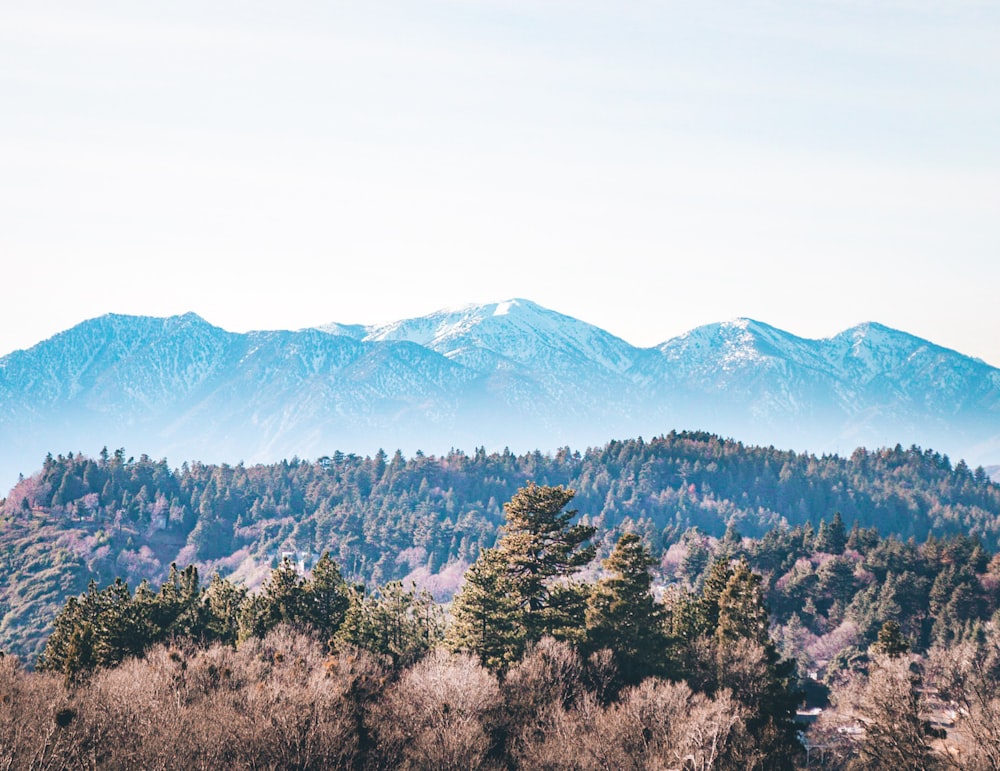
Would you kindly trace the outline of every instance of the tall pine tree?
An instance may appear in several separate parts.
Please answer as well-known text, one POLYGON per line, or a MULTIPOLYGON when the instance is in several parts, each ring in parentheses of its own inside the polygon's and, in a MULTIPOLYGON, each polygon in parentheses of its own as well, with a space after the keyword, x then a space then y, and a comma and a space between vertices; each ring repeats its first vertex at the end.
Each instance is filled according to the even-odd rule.
POLYGON ((575 491, 561 487, 541 486, 532 483, 518 491, 504 507, 506 521, 497 547, 506 559, 509 574, 514 583, 514 590, 525 611, 525 627, 529 641, 537 640, 566 623, 550 601, 552 581, 565 578, 593 559, 595 547, 584 545, 595 533, 595 527, 569 524, 578 512, 564 509, 575 495, 575 491))
POLYGON ((585 545, 596 529, 591 526, 571 523, 577 512, 564 509, 576 493, 562 487, 541 486, 532 483, 517 492, 504 506, 506 521, 496 548, 482 551, 455 603, 454 610, 460 625, 452 639, 456 647, 474 652, 485 663, 497 670, 519 655, 525 644, 583 626, 584 602, 575 600, 582 597, 573 585, 556 585, 593 559, 594 547, 585 545), (493 613, 499 614, 495 626, 502 636, 491 643, 487 638, 493 613))
POLYGON ((466 572, 461 590, 456 597, 451 610, 452 621, 448 635, 448 642, 455 650, 467 650, 475 653, 483 665, 493 671, 503 672, 522 655, 526 639, 524 620, 525 613, 515 589, 505 556, 497 549, 486 549, 466 572))
POLYGON ((663 662, 666 641, 662 626, 662 613, 651 592, 651 576, 649 571, 654 563, 648 548, 642 539, 634 533, 625 533, 618 541, 612 553, 603 564, 609 575, 598 582, 589 597, 586 614, 588 647, 594 650, 609 648, 613 653, 623 684, 636 684, 646 677, 657 673, 663 662))

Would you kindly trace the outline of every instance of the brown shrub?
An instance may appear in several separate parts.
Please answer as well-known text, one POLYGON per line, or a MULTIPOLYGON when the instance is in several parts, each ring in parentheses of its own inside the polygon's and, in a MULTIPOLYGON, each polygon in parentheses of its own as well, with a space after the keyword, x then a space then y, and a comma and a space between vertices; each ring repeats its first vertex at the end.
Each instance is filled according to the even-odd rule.
POLYGON ((74 725, 78 715, 68 700, 60 679, 54 675, 26 672, 14 656, 0 656, 0 769, 57 769, 80 764, 71 762, 76 744, 74 725))
POLYGON ((545 730, 524 738, 514 750, 518 767, 526 769, 614 769, 642 771, 661 769, 703 769, 744 768, 738 751, 744 732, 741 707, 725 692, 712 699, 692 692, 687 685, 650 678, 624 693, 621 701, 602 709, 594 695, 588 693, 579 698, 571 710, 557 704, 549 708, 545 730))
MULTIPOLYGON (((31 735, 2 742, 4 747, 47 746, 56 739, 48 766, 18 749, 8 751, 9 767, 187 769, 271 768, 330 769, 355 767, 363 750, 363 714, 368 701, 380 694, 385 682, 385 668, 371 655, 351 650, 329 659, 316 639, 280 627, 261 641, 252 641, 237 651, 220 645, 205 649, 159 646, 144 659, 130 659, 114 669, 100 670, 67 697, 53 678, 36 674, 29 676, 32 692, 48 687, 46 710, 51 724, 42 735, 36 722, 24 722, 24 716, 42 711, 20 694, 15 712, 32 731, 31 735), (56 706, 61 720, 66 727, 56 725, 56 706)), ((0 669, 4 684, 21 681, 0 669)), ((6 720, 0 730, 13 725, 18 721, 6 720)))
POLYGON ((487 756, 492 745, 492 727, 500 702, 500 691, 495 678, 472 657, 464 654, 453 655, 438 649, 405 672, 372 712, 373 731, 378 736, 378 761, 381 767, 407 769, 474 769, 488 766, 487 756))

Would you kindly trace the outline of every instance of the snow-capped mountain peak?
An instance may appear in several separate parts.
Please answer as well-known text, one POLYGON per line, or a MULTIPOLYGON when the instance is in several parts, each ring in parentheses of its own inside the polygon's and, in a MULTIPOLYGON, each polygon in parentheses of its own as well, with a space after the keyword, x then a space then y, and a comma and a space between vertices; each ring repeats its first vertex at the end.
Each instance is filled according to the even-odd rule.
POLYGON ((704 325, 696 328, 657 347, 666 359, 684 367, 696 369, 719 369, 731 371, 750 366, 761 366, 770 361, 792 359, 810 362, 815 358, 815 342, 800 338, 759 321, 744 317, 740 317, 729 321, 704 325))
MULTIPOLYGON (((617 374, 624 372, 632 365, 634 348, 626 342, 594 326, 546 308, 524 298, 515 298, 502 301, 440 310, 425 316, 367 327, 363 340, 374 342, 406 340, 424 346, 456 360, 465 360, 472 356, 479 360, 486 355, 521 364, 529 364, 556 354, 578 360, 585 360, 617 374)), ((320 328, 331 331, 339 326, 331 324, 320 328)))
POLYGON ((498 316, 507 315, 510 311, 512 307, 519 302, 516 300, 509 300, 497 304, 493 315, 498 316))
POLYGON ((194 314, 163 318, 110 315, 87 321, 36 346, 0 358, 0 473, 11 479, 20 471, 30 472, 46 452, 120 446, 181 459, 265 461, 341 450, 371 452, 380 447, 433 451, 481 446, 547 450, 607 442, 609 438, 658 434, 676 428, 708 430, 755 442, 816 451, 851 451, 858 445, 921 444, 979 464, 1000 459, 1000 369, 871 321, 826 339, 805 339, 747 317, 701 326, 654 348, 639 349, 597 327, 517 297, 486 304, 461 306, 383 325, 331 324, 315 329, 234 334, 214 326, 194 314))

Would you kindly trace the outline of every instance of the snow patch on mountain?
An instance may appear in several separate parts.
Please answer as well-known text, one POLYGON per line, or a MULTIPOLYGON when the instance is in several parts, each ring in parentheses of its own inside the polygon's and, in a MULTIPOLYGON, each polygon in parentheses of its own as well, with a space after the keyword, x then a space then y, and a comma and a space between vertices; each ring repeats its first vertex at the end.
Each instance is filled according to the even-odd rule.
MULTIPOLYGON (((553 355, 598 365, 611 372, 622 374, 632 365, 634 349, 628 343, 598 328, 568 316, 544 308, 528 300, 517 298, 483 305, 471 305, 441 310, 426 316, 367 327, 363 340, 372 342, 405 340, 427 347, 449 357, 470 359, 470 352, 476 349, 487 351, 501 358, 521 363, 536 362, 541 359, 551 360, 553 355)), ((322 330, 340 329, 343 325, 327 324, 322 330)))
POLYGON ((746 317, 702 326, 653 348, 638 348, 594 326, 518 297, 484 305, 468 305, 381 325, 336 324, 295 331, 226 332, 191 313, 166 319, 110 315, 88 321, 31 348, 0 359, 0 473, 11 480, 19 470, 30 473, 45 453, 126 445, 159 457, 252 462, 341 451, 372 452, 380 446, 435 452, 481 445, 527 450, 600 444, 612 438, 658 434, 677 428, 709 430, 755 442, 816 451, 852 451, 855 444, 921 444, 976 463, 991 461, 1000 450, 1000 369, 870 321, 826 339, 807 340, 746 317))

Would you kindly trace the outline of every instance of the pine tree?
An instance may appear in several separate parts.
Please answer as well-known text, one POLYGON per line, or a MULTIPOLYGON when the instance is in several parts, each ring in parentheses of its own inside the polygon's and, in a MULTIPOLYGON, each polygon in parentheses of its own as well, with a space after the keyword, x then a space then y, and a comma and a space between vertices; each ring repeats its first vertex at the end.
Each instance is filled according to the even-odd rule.
POLYGON ((584 545, 594 534, 596 528, 586 525, 569 525, 577 511, 564 510, 576 492, 562 487, 540 486, 532 483, 520 490, 504 507, 506 520, 497 548, 506 561, 515 592, 525 611, 524 624, 528 641, 534 641, 565 625, 565 619, 550 601, 552 580, 567 577, 592 560, 595 552, 594 547, 584 545))
POLYGON ((239 637, 240 641, 253 637, 262 638, 268 631, 280 623, 301 624, 303 620, 304 580, 298 573, 292 562, 285 557, 272 572, 262 591, 252 597, 243 607, 240 619, 240 630, 239 637))
POLYGON ((872 653, 882 654, 890 658, 897 658, 909 652, 910 647, 909 643, 903 635, 899 624, 895 621, 890 620, 885 622, 879 630, 877 642, 872 645, 872 653))
POLYGON ((365 596, 355 596, 337 636, 339 640, 390 658, 394 666, 406 667, 417 661, 443 639, 445 626, 443 612, 427 591, 406 590, 400 581, 392 581, 365 596))
POLYGON ((763 599, 761 576, 752 572, 746 561, 741 559, 732 569, 718 601, 718 621, 714 634, 720 642, 731 642, 741 639, 748 639, 762 645, 769 643, 768 630, 768 614, 763 599))
POLYGON ((242 586, 238 586, 214 573, 205 591, 203 604, 204 614, 203 633, 207 641, 218 641, 224 644, 235 646, 239 637, 240 629, 240 620, 243 616, 248 600, 247 590, 242 586))
POLYGON ((794 689, 795 661, 781 659, 768 632, 768 614, 763 599, 761 576, 752 572, 744 558, 734 564, 725 556, 713 563, 707 575, 701 597, 693 601, 682 600, 671 612, 674 638, 671 642, 671 664, 695 689, 713 693, 728 687, 747 710, 747 726, 759 750, 768 757, 769 768, 790 769, 796 746, 794 714, 800 696, 794 689))
POLYGON ((582 646, 586 640, 586 616, 587 604, 591 590, 591 585, 574 580, 554 581, 550 586, 545 615, 546 623, 545 634, 551 636, 557 640, 568 642, 575 646, 582 646))
POLYGON ((612 553, 603 563, 604 568, 611 574, 598 582, 588 600, 586 622, 589 649, 609 648, 612 652, 624 684, 636 684, 645 677, 656 673, 661 664, 666 640, 662 630, 662 611, 652 596, 650 569, 655 563, 644 541, 635 533, 625 533, 618 541, 612 553))
POLYGON ((701 596, 697 603, 695 615, 696 628, 691 630, 691 635, 713 635, 718 626, 720 610, 720 601, 733 572, 729 557, 723 556, 713 562, 709 569, 704 582, 701 596))
POLYGON ((99 593, 97 610, 94 616, 95 642, 94 647, 98 664, 102 666, 114 666, 129 656, 136 656, 142 654, 151 641, 150 629, 144 624, 139 611, 139 606, 134 602, 127 584, 120 578, 99 593))
POLYGON ((190 638, 198 638, 203 634, 204 626, 203 595, 196 566, 190 564, 181 571, 172 562, 167 580, 161 586, 153 604, 151 622, 158 631, 158 637, 174 635, 190 638))
POLYGON ((497 549, 486 549, 466 572, 461 590, 456 596, 451 610, 452 622, 448 635, 449 644, 453 649, 470 651, 479 657, 480 662, 492 671, 503 672, 522 655, 526 640, 523 606, 517 594, 505 555, 497 549))
POLYGON ((594 527, 569 524, 577 512, 563 510, 576 493, 562 487, 539 486, 533 483, 518 491, 504 507, 506 518, 497 547, 483 551, 469 570, 452 609, 454 624, 449 636, 452 647, 474 653, 485 666, 500 672, 520 657, 526 645, 548 635, 579 641, 584 622, 586 595, 577 586, 565 582, 578 568, 593 559, 594 547, 583 545, 594 533, 594 527))
POLYGON ((87 596, 96 596, 97 590, 95 582, 91 581, 86 595, 79 597, 70 597, 53 621, 53 630, 36 665, 39 670, 62 674, 68 682, 73 680, 78 673, 88 671, 97 665, 93 647, 93 629, 86 604, 87 596))
POLYGON ((305 620, 318 631, 324 640, 329 640, 340 628, 350 605, 350 590, 341 573, 339 567, 327 551, 314 566, 309 579, 303 587, 301 612, 305 620))
POLYGON ((834 513, 832 521, 828 524, 825 520, 821 521, 815 540, 815 547, 817 551, 838 555, 843 553, 848 543, 848 534, 839 511, 834 513))
POLYGON ((711 556, 703 535, 695 527, 685 533, 682 540, 686 548, 684 556, 678 568, 678 575, 685 580, 692 587, 700 588, 699 584, 703 574, 710 562, 711 556))

